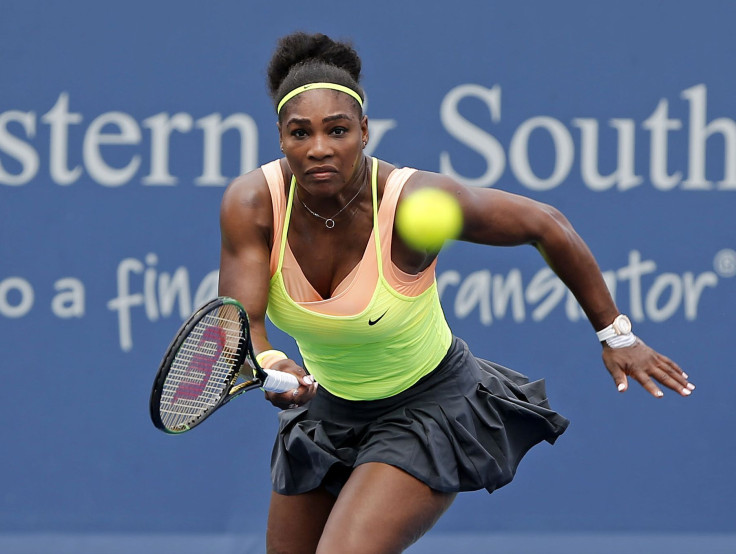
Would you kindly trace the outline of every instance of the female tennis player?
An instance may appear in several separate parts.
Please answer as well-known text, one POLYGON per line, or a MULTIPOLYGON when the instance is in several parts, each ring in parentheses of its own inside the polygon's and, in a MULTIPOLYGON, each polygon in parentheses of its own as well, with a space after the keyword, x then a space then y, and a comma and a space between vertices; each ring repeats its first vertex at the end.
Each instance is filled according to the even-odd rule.
POLYGON ((489 245, 533 245, 576 297, 602 342, 603 360, 620 392, 632 377, 656 398, 663 394, 660 385, 687 397, 694 388, 678 365, 654 351, 633 334, 629 321, 615 306, 592 254, 564 217, 552 207, 495 189, 466 188, 444 175, 395 166, 364 154, 369 135, 360 82, 361 60, 351 46, 319 34, 294 33, 281 39, 269 65, 268 82, 278 117, 279 140, 284 157, 236 179, 225 192, 221 212, 222 243, 219 293, 239 299, 250 316, 252 339, 261 366, 295 374, 301 385, 292 392, 266 395, 273 404, 283 409, 272 458, 273 490, 268 517, 267 546, 270 553, 400 553, 432 527, 460 491, 486 489, 490 492, 510 482, 523 455, 539 441, 554 442, 569 422, 548 406, 543 381, 531 382, 521 374, 474 356, 460 338, 453 336, 442 312, 435 283, 436 254, 409 247, 394 230, 395 209, 411 192, 426 188, 444 189, 458 199, 465 219, 460 240, 489 245), (303 367, 268 342, 265 316, 297 341, 303 367))

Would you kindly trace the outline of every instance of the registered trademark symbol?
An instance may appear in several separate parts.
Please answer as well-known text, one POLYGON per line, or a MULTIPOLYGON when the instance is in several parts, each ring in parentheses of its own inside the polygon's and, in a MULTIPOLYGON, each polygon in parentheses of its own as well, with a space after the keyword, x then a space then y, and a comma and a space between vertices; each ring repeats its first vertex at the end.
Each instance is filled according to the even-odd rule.
POLYGON ((717 274, 721 277, 732 277, 736 276, 736 250, 726 248, 717 252, 714 258, 713 266, 717 274))

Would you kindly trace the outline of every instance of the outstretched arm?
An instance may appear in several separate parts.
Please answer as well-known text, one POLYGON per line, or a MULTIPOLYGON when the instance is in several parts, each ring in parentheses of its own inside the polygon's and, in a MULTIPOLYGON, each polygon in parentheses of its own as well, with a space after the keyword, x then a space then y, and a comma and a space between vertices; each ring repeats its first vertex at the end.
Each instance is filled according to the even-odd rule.
MULTIPOLYGON (((534 245, 548 264, 575 296, 594 329, 598 331, 610 325, 620 313, 608 289, 594 256, 566 218, 555 208, 528 198, 498 190, 465 187, 444 176, 425 173, 410 188, 421 186, 437 186, 450 192, 458 199, 464 215, 464 225, 460 240, 496 246, 534 245)), ((614 348, 603 342, 603 361, 620 391, 627 390, 629 376, 636 380, 655 397, 663 396, 657 382, 687 397, 695 387, 688 382, 688 376, 670 359, 654 351, 638 338, 630 347, 614 348)))
MULTIPOLYGON (((220 213, 221 233, 221 251, 219 281, 219 295, 232 297, 240 301, 248 314, 253 346, 256 353, 274 349, 268 339, 265 322, 270 274, 269 263, 272 240, 273 220, 270 194, 262 170, 256 170, 233 181, 224 194, 220 213)), ((266 367, 295 374, 302 384, 295 394, 291 392, 281 394, 267 393, 267 398, 275 405, 282 408, 307 402, 315 394, 315 385, 305 371, 292 360, 284 358, 266 367)))

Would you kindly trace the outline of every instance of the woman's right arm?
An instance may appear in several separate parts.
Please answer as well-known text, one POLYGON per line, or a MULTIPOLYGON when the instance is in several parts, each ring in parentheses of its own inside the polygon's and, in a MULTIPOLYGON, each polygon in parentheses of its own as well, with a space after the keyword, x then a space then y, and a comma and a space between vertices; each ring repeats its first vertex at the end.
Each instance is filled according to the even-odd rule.
MULTIPOLYGON (((220 216, 221 238, 221 250, 218 295, 235 298, 243 305, 248 315, 253 346, 256 353, 274 349, 268 339, 265 322, 269 288, 270 272, 269 263, 273 232, 273 213, 270 193, 263 172, 258 169, 235 179, 224 193, 220 216)), ((267 398, 276 406, 286 408, 294 404, 300 405, 310 400, 315 391, 311 378, 305 379, 307 373, 291 359, 275 362, 270 368, 294 374, 299 378, 301 385, 297 391, 280 394, 267 393, 267 398)))
POLYGON ((259 169, 235 179, 226 190, 222 202, 220 216, 221 238, 221 250, 219 274, 219 295, 232 297, 240 301, 248 313, 254 350, 259 352, 271 349, 267 336, 265 325, 265 318, 268 296, 270 247, 272 240, 273 219, 270 194, 262 171, 259 169))

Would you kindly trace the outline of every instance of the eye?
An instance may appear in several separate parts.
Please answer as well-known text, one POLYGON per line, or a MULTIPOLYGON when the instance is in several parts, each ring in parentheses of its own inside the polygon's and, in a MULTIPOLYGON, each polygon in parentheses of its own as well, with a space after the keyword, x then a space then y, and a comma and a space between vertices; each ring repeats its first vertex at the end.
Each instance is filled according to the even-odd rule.
POLYGON ((346 134, 348 131, 348 129, 344 127, 336 127, 332 129, 331 133, 334 135, 340 136, 346 134))
POLYGON ((303 129, 295 129, 291 131, 291 135, 296 138, 303 138, 307 136, 307 132, 303 129))

